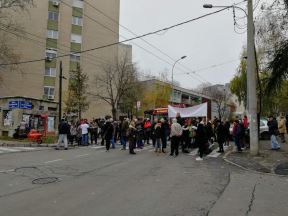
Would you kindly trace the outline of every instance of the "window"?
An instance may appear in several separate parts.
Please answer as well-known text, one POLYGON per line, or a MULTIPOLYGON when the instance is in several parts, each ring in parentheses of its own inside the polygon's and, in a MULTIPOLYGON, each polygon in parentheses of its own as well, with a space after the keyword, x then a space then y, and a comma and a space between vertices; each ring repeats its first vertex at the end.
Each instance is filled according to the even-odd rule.
POLYGON ((58 39, 58 31, 52 30, 48 30, 47 33, 47 38, 56 39, 58 39))
POLYGON ((47 50, 46 51, 46 56, 47 58, 51 58, 52 59, 57 57, 57 51, 55 50, 49 49, 47 50))
POLYGON ((72 24, 74 25, 83 26, 83 19, 80 17, 74 17, 73 15, 72 20, 72 24))
POLYGON ((48 11, 48 20, 58 21, 59 15, 57 12, 48 11))
POLYGON ((56 68, 52 68, 46 67, 45 70, 45 76, 56 77, 56 68))
POLYGON ((82 41, 82 36, 81 35, 71 34, 71 42, 76 43, 80 43, 81 45, 82 41))
POLYGON ((51 86, 44 86, 44 95, 49 97, 50 96, 54 97, 54 90, 55 88, 51 86))
POLYGON ((83 8, 83 0, 73 0, 73 7, 83 8))
POLYGON ((78 53, 71 53, 70 56, 70 60, 75 62, 79 62, 80 60, 80 54, 78 53))

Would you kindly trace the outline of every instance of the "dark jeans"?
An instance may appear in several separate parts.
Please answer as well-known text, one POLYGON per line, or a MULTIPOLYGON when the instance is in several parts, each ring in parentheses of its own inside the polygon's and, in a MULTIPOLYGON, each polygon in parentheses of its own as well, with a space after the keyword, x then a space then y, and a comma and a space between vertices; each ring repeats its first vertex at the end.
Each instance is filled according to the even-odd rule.
POLYGON ((69 144, 72 144, 72 146, 75 139, 76 141, 76 135, 70 135, 69 138, 69 144))
POLYGON ((136 147, 136 140, 134 139, 129 139, 129 149, 130 153, 133 152, 134 152, 134 148, 136 147))
POLYGON ((98 131, 96 130, 94 130, 90 132, 90 137, 91 143, 92 145, 94 140, 95 144, 97 144, 97 138, 98 134, 97 136, 98 132, 97 134, 98 131))
POLYGON ((234 137, 235 143, 237 147, 237 150, 240 151, 241 151, 241 147, 240 138, 238 137, 234 137))
POLYGON ((125 136, 121 136, 120 141, 123 149, 126 149, 127 137, 125 136))
POLYGON ((106 150, 108 151, 110 148, 111 142, 110 138, 109 140, 105 140, 106 142, 106 150))
POLYGON ((219 150, 220 152, 224 152, 223 143, 224 142, 220 142, 218 141, 219 146, 219 150))
POLYGON ((203 156, 205 149, 205 143, 199 143, 199 152, 200 158, 203 158, 203 156))
POLYGON ((162 147, 162 149, 165 149, 167 146, 167 137, 165 136, 166 137, 161 137, 162 147))
POLYGON ((176 136, 172 136, 171 139, 171 151, 170 155, 174 155, 174 151, 176 156, 179 154, 179 146, 180 138, 176 136))

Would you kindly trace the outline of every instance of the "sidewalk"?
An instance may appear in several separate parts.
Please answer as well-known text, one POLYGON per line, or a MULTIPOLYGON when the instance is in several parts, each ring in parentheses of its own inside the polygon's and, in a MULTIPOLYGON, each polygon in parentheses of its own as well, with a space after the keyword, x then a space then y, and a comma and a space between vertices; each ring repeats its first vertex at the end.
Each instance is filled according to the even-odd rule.
POLYGON ((271 150, 270 141, 268 140, 261 140, 259 143, 259 156, 250 156, 249 150, 245 150, 241 153, 237 153, 235 145, 233 142, 231 147, 227 154, 222 158, 229 163, 240 167, 249 170, 265 173, 277 174, 282 175, 288 175, 288 143, 284 144, 281 144, 281 150, 271 150), (233 145, 233 150, 232 148, 233 145))
POLYGON ((52 147, 57 145, 55 144, 45 144, 47 143, 40 144, 33 142, 26 142, 24 141, 22 142, 15 140, 16 141, 0 140, 0 146, 5 147, 3 146, 8 147, 52 147))

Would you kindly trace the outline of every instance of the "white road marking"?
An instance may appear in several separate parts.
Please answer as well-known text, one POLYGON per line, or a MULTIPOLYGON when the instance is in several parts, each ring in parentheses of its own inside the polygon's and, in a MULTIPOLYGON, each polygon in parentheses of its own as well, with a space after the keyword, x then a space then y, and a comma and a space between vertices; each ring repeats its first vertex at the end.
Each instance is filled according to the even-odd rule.
POLYGON ((216 149, 214 150, 208 155, 206 156, 209 157, 216 158, 220 155, 222 154, 217 152, 219 150, 217 149, 216 149))
POLYGON ((196 156, 198 153, 198 148, 196 148, 196 149, 192 151, 188 154, 186 155, 192 156, 196 156))
POLYGON ((0 173, 14 172, 16 170, 13 169, 9 169, 11 170, 1 170, 0 173))
POLYGON ((91 146, 90 148, 97 149, 101 149, 106 147, 104 146, 91 146))
POLYGON ((0 151, 14 152, 18 152, 22 150, 19 149, 19 150, 12 148, 10 148, 0 147, 0 151))
POLYGON ((44 162, 46 164, 52 163, 64 160, 62 159, 55 159, 57 160, 53 160, 44 162))
POLYGON ((76 155, 75 158, 85 157, 86 156, 91 155, 89 154, 83 154, 81 155, 76 155))
POLYGON ((31 151, 32 150, 36 150, 36 148, 30 147, 15 147, 13 148, 23 150, 27 150, 31 151))

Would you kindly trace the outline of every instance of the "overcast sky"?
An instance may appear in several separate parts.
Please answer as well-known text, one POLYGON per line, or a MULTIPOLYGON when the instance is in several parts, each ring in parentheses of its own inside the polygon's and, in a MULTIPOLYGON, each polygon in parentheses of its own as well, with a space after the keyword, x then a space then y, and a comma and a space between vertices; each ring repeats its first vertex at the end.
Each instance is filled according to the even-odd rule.
MULTIPOLYGON (((186 54, 186 58, 180 61, 183 66, 179 65, 174 69, 174 80, 179 81, 182 87, 190 88, 194 88, 203 82, 208 81, 214 84, 223 84, 229 82, 235 74, 237 69, 242 48, 246 43, 246 33, 242 34, 235 33, 233 25, 233 11, 230 9, 219 13, 184 25, 168 31, 164 34, 145 37, 144 39, 171 57, 175 60, 186 54), (195 71, 197 75, 188 75, 184 72, 195 71), (218 65, 226 62, 231 62, 217 67, 211 67, 209 66, 218 65), (208 70, 198 70, 198 69, 210 67, 208 70)), ((125 0, 121 0, 120 23, 139 35, 162 28, 209 13, 218 9, 205 9, 201 6, 205 3, 210 3, 214 5, 229 5, 242 1, 220 0, 125 0)), ((133 47, 133 60, 137 64, 141 71, 157 76, 161 71, 168 71, 170 81, 173 62, 170 58, 164 55, 141 40, 137 40, 132 43, 133 47), (135 45, 136 44, 140 46, 171 63, 166 63, 140 48, 135 45)), ((120 35, 127 37, 133 37, 133 35, 120 27, 120 35)), ((237 10, 237 16, 244 16, 243 12, 237 10)), ((246 2, 239 5, 246 10, 246 2)), ((243 24, 243 20, 238 21, 243 24)))

